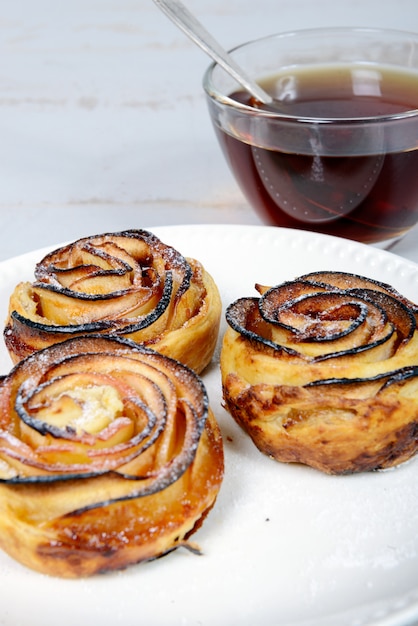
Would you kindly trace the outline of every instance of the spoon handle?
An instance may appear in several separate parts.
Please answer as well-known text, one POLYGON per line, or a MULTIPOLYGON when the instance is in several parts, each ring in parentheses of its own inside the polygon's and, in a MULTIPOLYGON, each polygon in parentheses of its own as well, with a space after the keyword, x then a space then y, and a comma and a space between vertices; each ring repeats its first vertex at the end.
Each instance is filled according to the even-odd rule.
POLYGON ((267 104, 272 102, 272 98, 238 66, 232 58, 219 44, 197 19, 190 12, 179 0, 154 0, 155 4, 185 33, 228 73, 242 86, 260 102, 267 104))

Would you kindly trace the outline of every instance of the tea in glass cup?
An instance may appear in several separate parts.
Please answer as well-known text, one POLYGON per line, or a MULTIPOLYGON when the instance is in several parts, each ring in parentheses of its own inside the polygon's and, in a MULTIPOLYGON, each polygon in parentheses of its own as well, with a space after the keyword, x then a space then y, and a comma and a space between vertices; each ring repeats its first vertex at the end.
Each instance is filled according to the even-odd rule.
POLYGON ((273 105, 264 105, 245 92, 215 63, 205 73, 204 86, 215 131, 229 166, 248 201, 267 223, 336 235, 368 243, 382 242, 387 245, 410 230, 418 222, 418 34, 375 29, 334 28, 303 31, 275 35, 239 46, 230 53, 274 98, 273 105))

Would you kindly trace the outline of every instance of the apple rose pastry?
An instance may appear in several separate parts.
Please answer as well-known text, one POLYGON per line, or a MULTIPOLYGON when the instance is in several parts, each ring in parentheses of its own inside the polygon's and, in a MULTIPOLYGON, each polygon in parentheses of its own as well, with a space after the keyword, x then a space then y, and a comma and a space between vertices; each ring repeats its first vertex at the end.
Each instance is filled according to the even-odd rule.
POLYGON ((128 340, 98 336, 73 338, 47 348, 19 362, 1 382, 0 393, 0 546, 14 558, 30 568, 49 575, 73 578, 124 568, 131 564, 161 556, 181 546, 196 548, 186 540, 199 527, 214 504, 223 478, 223 450, 220 432, 210 408, 203 383, 193 371, 178 362, 128 340))
POLYGON ((35 267, 35 282, 24 282, 17 285, 10 299, 8 317, 4 334, 5 343, 14 363, 40 349, 75 336, 101 333, 121 336, 151 347, 157 351, 180 361, 200 373, 210 362, 216 345, 221 313, 221 303, 218 290, 212 278, 197 260, 184 258, 178 251, 162 242, 153 234, 143 230, 130 230, 122 232, 86 237, 47 254, 35 267))
POLYGON ((303 463, 331 474, 343 474, 390 467, 411 457, 418 448, 418 335, 416 327, 417 307, 389 286, 360 276, 337 272, 316 272, 271 288, 256 286, 260 297, 238 299, 228 307, 226 314, 228 325, 221 350, 221 367, 224 401, 227 409, 261 451, 279 461, 303 463))

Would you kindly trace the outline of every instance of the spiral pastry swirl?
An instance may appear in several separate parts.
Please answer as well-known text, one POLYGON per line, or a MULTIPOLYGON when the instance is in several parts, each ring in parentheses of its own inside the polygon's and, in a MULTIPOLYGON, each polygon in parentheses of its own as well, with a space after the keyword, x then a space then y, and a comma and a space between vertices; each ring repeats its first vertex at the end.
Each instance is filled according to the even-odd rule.
POLYGON ((163 243, 152 233, 142 230, 129 230, 123 232, 92 236, 77 240, 48 254, 35 266, 35 282, 24 282, 16 286, 9 303, 9 313, 4 334, 5 343, 14 363, 40 349, 75 336, 102 333, 129 338, 184 363, 199 373, 209 364, 215 348, 219 329, 221 306, 218 290, 212 278, 197 260, 185 258, 174 248, 163 243))
POLYGON ((221 363, 223 394, 226 407, 262 452, 280 461, 304 463, 327 473, 343 474, 389 467, 408 459, 416 452, 418 444, 418 357, 417 306, 387 284, 348 273, 323 271, 311 273, 271 288, 255 285, 261 297, 238 299, 228 307, 226 314, 228 325, 221 350, 221 363))
POLYGON ((181 546, 194 547, 186 540, 200 525, 215 502, 223 477, 223 448, 220 432, 211 410, 203 383, 192 370, 167 357, 127 340, 96 335, 71 339, 44 349, 19 362, 1 382, 0 393, 0 546, 14 558, 32 569, 55 576, 74 578, 124 568, 131 564, 163 555, 181 546))

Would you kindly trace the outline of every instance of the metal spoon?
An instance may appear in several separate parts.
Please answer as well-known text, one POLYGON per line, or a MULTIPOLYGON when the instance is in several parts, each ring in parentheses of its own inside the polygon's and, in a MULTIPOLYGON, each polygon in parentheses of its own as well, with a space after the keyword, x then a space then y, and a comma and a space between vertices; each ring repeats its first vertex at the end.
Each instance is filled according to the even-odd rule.
POLYGON ((179 0, 154 0, 154 3, 185 33, 229 74, 247 91, 259 102, 267 105, 273 103, 273 98, 268 94, 241 68, 193 15, 179 0))

